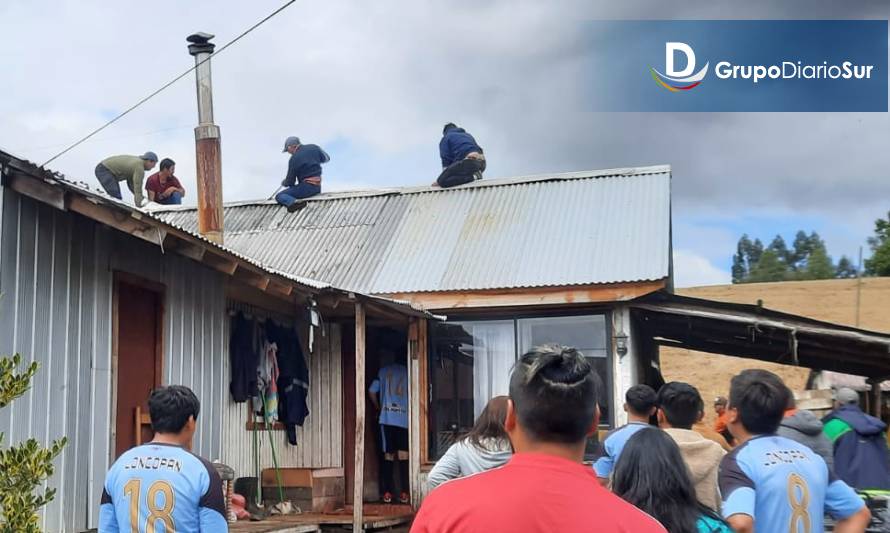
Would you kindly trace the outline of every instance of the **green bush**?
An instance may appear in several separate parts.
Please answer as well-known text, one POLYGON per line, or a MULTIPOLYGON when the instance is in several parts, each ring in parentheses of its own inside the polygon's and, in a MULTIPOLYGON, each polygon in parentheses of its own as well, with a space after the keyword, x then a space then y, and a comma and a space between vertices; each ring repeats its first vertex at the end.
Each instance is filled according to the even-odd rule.
MULTIPOLYGON (((56 490, 48 487, 42 490, 42 494, 34 492, 54 473, 53 461, 61 452, 68 439, 64 437, 53 442, 49 448, 42 448, 36 440, 32 438, 7 449, 0 449, 0 533, 39 533, 39 510, 54 498, 56 490)), ((16 372, 21 363, 21 356, 17 354, 11 358, 0 358, 0 408, 5 408, 14 400, 29 390, 32 379, 38 369, 38 363, 33 362, 21 373, 16 372)), ((4 435, 0 434, 0 445, 4 435)))

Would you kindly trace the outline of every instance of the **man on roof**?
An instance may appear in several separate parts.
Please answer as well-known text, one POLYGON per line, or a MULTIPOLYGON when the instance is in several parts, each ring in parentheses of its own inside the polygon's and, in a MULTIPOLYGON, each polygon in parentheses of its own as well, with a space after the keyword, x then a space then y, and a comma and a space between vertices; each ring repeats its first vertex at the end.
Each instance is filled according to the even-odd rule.
POLYGON ((149 201, 165 205, 180 205, 185 194, 185 191, 178 179, 174 176, 175 168, 175 162, 169 158, 165 158, 160 162, 159 171, 149 177, 146 183, 146 190, 149 201))
POLYGON ((330 162, 330 156, 318 146, 313 144, 303 145, 298 137, 292 136, 286 139, 283 152, 291 154, 289 161, 287 174, 282 183, 283 190, 275 196, 276 201, 287 208, 288 212, 294 212, 305 207, 306 203, 305 199, 320 194, 321 188, 322 164, 330 162))
POLYGON ((109 157, 100 162, 95 169, 95 175, 107 193, 114 198, 122 199, 119 182, 126 181, 128 187, 134 196, 134 202, 137 207, 141 207, 144 202, 142 190, 145 171, 153 169, 158 161, 157 155, 151 151, 147 151, 142 156, 120 155, 109 157))
POLYGON ((482 149, 471 135, 461 128, 452 123, 447 123, 443 129, 443 136, 439 144, 440 154, 443 170, 433 185, 445 188, 456 186, 482 179, 482 173, 486 167, 485 157, 482 149))

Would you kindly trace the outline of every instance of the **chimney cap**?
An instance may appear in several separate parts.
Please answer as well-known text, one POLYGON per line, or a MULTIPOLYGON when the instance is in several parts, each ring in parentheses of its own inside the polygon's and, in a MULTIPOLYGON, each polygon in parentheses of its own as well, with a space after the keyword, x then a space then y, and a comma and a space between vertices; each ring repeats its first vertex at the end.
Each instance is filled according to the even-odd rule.
POLYGON ((187 37, 187 41, 191 43, 198 44, 206 44, 210 39, 214 39, 215 35, 204 32, 197 32, 187 37))

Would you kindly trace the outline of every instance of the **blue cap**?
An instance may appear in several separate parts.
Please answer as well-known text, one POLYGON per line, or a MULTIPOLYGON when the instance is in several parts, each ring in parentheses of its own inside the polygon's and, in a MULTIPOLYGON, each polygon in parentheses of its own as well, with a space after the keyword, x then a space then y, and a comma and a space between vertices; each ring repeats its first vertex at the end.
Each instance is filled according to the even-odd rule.
POLYGON ((301 144, 299 137, 293 136, 289 136, 286 140, 284 146, 283 152, 287 152, 287 148, 290 146, 299 145, 301 144))
POLYGON ((151 151, 147 151, 141 156, 139 157, 143 160, 151 161, 156 162, 158 161, 158 157, 155 153, 151 151))

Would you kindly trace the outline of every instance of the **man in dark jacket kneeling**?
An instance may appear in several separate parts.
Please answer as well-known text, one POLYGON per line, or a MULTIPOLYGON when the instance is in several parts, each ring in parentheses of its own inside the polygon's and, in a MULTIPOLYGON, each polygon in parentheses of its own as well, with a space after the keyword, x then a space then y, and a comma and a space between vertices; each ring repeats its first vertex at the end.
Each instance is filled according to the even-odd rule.
POLYGON ((471 135, 451 122, 443 127, 443 136, 439 144, 440 154, 443 170, 434 184, 444 188, 453 187, 474 181, 482 178, 482 173, 486 167, 486 162, 482 149, 471 135))

